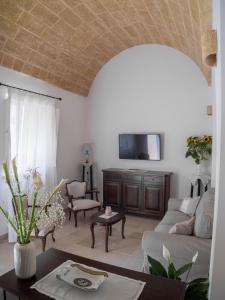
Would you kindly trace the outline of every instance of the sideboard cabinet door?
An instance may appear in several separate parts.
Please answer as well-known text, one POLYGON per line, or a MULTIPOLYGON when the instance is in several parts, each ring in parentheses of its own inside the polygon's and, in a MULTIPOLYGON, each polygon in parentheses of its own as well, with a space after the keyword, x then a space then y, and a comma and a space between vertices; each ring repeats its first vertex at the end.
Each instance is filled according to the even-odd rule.
POLYGON ((163 186, 158 186, 144 185, 144 199, 143 203, 144 207, 143 208, 145 212, 145 213, 158 216, 163 216, 164 212, 164 191, 163 186))
POLYGON ((128 182, 124 182, 123 185, 123 205, 126 210, 134 211, 138 211, 140 210, 141 202, 141 184, 128 182))
POLYGON ((121 202, 121 183, 119 182, 105 181, 104 184, 104 206, 109 205, 113 207, 121 207, 122 203, 121 202))

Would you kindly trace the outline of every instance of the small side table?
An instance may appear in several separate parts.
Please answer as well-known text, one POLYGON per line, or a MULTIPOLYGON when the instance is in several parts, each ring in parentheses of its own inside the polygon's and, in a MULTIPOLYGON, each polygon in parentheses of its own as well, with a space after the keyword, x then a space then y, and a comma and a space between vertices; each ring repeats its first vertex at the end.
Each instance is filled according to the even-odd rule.
POLYGON ((104 214, 104 211, 100 211, 91 216, 91 221, 90 228, 92 235, 92 243, 91 248, 94 248, 95 244, 95 236, 94 229, 95 225, 99 224, 103 226, 105 226, 105 251, 108 252, 108 242, 109 236, 113 235, 112 234, 112 225, 122 221, 121 234, 123 239, 125 238, 124 234, 124 230, 126 219, 126 218, 123 212, 119 212, 115 215, 110 218, 107 219, 99 217, 103 214, 104 214))
POLYGON ((207 174, 203 173, 201 174, 192 174, 189 178, 189 179, 191 183, 191 188, 190 197, 193 197, 194 193, 194 188, 197 184, 197 196, 201 196, 201 192, 203 188, 204 191, 207 191, 208 187, 208 183, 209 184, 211 180, 211 176, 207 174))

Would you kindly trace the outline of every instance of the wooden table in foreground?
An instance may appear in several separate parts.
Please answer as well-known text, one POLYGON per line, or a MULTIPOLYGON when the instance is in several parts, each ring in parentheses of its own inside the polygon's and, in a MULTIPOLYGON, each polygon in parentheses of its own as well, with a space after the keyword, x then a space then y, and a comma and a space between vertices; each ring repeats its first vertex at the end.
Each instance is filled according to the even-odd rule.
MULTIPOLYGON (((8 300, 7 291, 17 297, 12 299, 29 300, 46 300, 50 298, 40 293, 33 289, 30 289, 30 286, 50 272, 65 261, 68 260, 72 260, 79 263, 94 267, 113 273, 139 280, 147 282, 139 298, 141 300, 184 300, 185 285, 178 281, 161 278, 119 267, 103 263, 82 257, 68 253, 55 249, 51 249, 37 257, 37 271, 36 276, 28 280, 21 280, 16 277, 13 269, 0 277, 0 288, 7 292, 4 293, 7 300, 8 300)), ((124 300, 122 299, 115 299, 118 300, 124 300)))

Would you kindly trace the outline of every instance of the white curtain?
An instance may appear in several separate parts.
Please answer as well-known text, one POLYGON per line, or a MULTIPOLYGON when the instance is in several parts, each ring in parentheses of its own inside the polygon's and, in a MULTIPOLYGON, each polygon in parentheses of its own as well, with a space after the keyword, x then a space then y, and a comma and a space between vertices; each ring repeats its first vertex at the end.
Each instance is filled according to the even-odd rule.
POLYGON ((11 143, 11 158, 16 157, 19 175, 22 177, 28 169, 32 169, 37 168, 38 172, 40 172, 46 189, 51 189, 56 183, 57 176, 56 171, 57 132, 57 115, 56 100, 47 97, 25 92, 19 91, 15 89, 9 89, 10 105, 10 121, 11 143))
MULTIPOLYGON (((0 204, 4 209, 8 210, 10 216, 13 217, 13 211, 11 199, 11 194, 5 182, 2 166, 2 160, 10 160, 10 104, 8 90, 6 87, 1 86, 0 89, 0 204)), ((0 228, 1 226, 0 234, 6 233, 7 229, 7 224, 2 215, 0 217, 0 228)), ((16 236, 14 232, 10 226, 8 226, 8 233, 9 241, 11 242, 16 240, 16 236)))
MULTIPOLYGON (((46 189, 50 190, 56 183, 57 176, 56 171, 57 134, 59 114, 56 101, 50 98, 9 88, 0 87, 0 163, 4 160, 9 160, 16 157, 18 172, 24 188, 26 187, 26 180, 24 176, 27 170, 36 168, 41 173, 42 179, 46 189)), ((7 208, 10 216, 14 216, 11 200, 11 196, 7 187, 4 181, 2 167, 0 169, 0 204, 7 208)), ((16 242, 16 236, 10 225, 8 227, 8 234, 9 242, 16 242)), ((0 216, 0 227, 3 224, 3 220, 0 216)))

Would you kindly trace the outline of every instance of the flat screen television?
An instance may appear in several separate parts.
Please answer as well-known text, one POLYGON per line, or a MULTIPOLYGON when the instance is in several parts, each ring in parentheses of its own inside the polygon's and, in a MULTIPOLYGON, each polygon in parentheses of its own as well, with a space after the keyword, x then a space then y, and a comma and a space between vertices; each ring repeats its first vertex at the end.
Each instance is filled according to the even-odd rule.
POLYGON ((122 159, 146 160, 150 160, 159 161, 161 158, 161 152, 160 148, 161 148, 160 134, 119 134, 119 158, 122 159))

